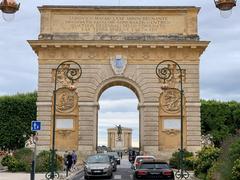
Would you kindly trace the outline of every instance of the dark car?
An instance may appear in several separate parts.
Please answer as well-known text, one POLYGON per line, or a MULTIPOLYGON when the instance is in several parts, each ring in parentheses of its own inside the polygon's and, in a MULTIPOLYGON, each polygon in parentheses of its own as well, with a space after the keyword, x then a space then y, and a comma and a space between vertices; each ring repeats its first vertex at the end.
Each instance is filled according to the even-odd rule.
POLYGON ((174 173, 173 171, 166 162, 158 161, 142 161, 140 165, 139 164, 139 168, 135 170, 133 175, 134 179, 134 180, 139 179, 157 179, 162 180, 160 179, 169 180, 174 180, 174 173))
POLYGON ((113 156, 115 155, 108 154, 110 158, 110 160, 112 164, 113 168, 113 171, 116 171, 117 169, 117 159, 113 156))
POLYGON ((108 152, 108 154, 113 155, 116 160, 118 165, 120 165, 120 158, 117 152, 108 152))
POLYGON ((95 154, 97 155, 92 155, 88 157, 84 163, 84 175, 85 179, 89 179, 91 177, 99 177, 106 176, 110 178, 112 175, 113 168, 109 155, 105 154, 95 154))
POLYGON ((129 157, 128 155, 129 162, 133 163, 135 161, 136 155, 137 157, 140 153, 136 151, 132 150, 129 151, 129 157))

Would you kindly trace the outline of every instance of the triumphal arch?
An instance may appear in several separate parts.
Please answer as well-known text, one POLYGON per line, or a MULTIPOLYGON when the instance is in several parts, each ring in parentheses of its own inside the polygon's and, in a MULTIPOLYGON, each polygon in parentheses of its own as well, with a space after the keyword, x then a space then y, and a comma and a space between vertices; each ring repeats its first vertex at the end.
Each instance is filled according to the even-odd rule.
POLYGON ((75 72, 81 73, 81 77, 74 81, 69 81, 64 76, 68 72, 69 64, 59 68, 57 73, 56 98, 56 148, 61 151, 74 149, 85 154, 95 152, 97 144, 98 111, 99 107, 98 100, 102 92, 112 86, 124 86, 132 90, 136 95, 139 101, 140 147, 142 151, 163 157, 167 157, 180 146, 180 116, 179 71, 174 64, 168 65, 172 73, 170 80, 163 82, 156 74, 156 67, 162 60, 172 60, 178 63, 182 69, 182 80, 184 93, 183 102, 183 138, 184 148, 190 151, 196 151, 200 149, 201 139, 200 115, 199 80, 199 66, 200 56, 208 45, 208 41, 200 41, 197 29, 197 16, 200 8, 194 7, 105 7, 94 6, 90 7, 84 6, 43 6, 39 8, 41 15, 41 29, 37 40, 29 40, 30 45, 38 56, 39 71, 37 107, 37 117, 42 123, 42 129, 39 133, 39 149, 51 149, 53 110, 53 94, 56 70, 60 63, 67 61, 73 61, 80 65, 82 69, 75 72))

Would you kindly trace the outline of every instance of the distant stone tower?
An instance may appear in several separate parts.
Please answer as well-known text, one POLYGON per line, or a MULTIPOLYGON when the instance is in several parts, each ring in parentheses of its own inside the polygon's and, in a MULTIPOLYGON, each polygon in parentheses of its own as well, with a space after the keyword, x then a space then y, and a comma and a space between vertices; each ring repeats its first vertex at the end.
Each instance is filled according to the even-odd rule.
POLYGON ((132 147, 132 129, 130 128, 122 128, 122 130, 121 139, 119 140, 117 132, 117 128, 109 128, 108 130, 107 128, 108 136, 108 147, 109 147, 113 150, 122 150, 127 149, 132 147))

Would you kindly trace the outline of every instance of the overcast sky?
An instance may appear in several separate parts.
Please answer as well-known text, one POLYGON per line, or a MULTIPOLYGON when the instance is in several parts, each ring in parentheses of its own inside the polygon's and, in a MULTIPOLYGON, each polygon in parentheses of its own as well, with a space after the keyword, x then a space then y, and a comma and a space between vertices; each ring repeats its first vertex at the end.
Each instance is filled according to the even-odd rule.
MULTIPOLYGON (((200 70, 200 86, 201 98, 205 99, 232 100, 240 101, 240 24, 239 20, 240 14, 240 5, 234 8, 230 17, 226 19, 221 17, 219 11, 215 7, 214 0, 122 0, 31 0, 18 0, 21 4, 20 11, 16 13, 14 22, 5 22, 0 16, 0 95, 15 94, 19 92, 31 92, 37 89, 37 57, 28 44, 27 40, 37 39, 40 26, 40 15, 36 6, 47 5, 104 5, 115 6, 119 5, 150 6, 196 6, 201 7, 198 22, 198 29, 201 40, 212 41, 201 57, 200 70)), ((117 124, 126 124, 123 126, 130 126, 134 128, 138 128, 138 121, 137 100, 134 94, 129 90, 125 88, 119 90, 116 86, 105 91, 101 97, 100 102, 101 108, 99 116, 100 120, 99 125, 103 127, 98 130, 104 135, 104 128, 111 126, 106 122, 113 122, 117 124), (124 122, 117 121, 115 117, 119 117, 124 118, 124 122), (121 99, 117 98, 120 91, 123 95, 121 99), (126 104, 131 107, 126 108, 126 104), (115 105, 109 105, 110 103, 115 105)), ((134 134, 135 142, 137 141, 138 134, 134 134)), ((102 137, 100 141, 104 141, 102 137)))

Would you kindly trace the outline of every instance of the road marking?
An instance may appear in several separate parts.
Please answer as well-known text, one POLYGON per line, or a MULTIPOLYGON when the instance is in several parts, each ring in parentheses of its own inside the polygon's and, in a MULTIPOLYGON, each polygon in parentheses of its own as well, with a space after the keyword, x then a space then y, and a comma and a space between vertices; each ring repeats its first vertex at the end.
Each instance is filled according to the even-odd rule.
POLYGON ((121 179, 121 175, 114 175, 114 179, 121 179))

